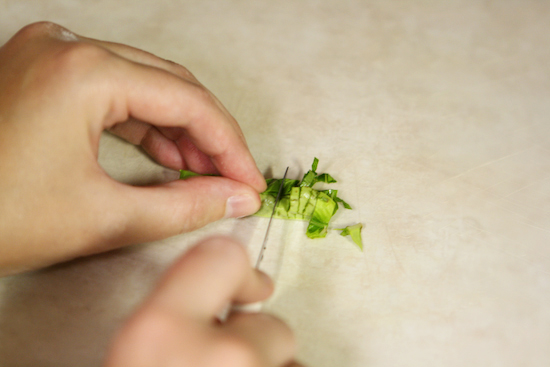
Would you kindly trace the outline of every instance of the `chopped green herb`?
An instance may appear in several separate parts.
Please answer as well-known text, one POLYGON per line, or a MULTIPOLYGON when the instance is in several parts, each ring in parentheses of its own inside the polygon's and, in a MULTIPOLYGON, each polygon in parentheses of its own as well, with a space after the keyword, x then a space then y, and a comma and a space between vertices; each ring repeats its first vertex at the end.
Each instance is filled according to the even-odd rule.
POLYGON ((200 174, 192 171, 186 170, 180 170, 180 175, 179 179, 186 179, 191 177, 200 176, 216 176, 213 174, 200 174))
POLYGON ((362 227, 363 227, 361 223, 359 223, 354 225, 339 229, 339 230, 343 231, 339 234, 343 236, 347 236, 349 235, 354 242, 358 245, 361 250, 363 249, 363 246, 361 234, 362 227))
MULTIPOLYGON (((290 220, 302 220, 309 221, 306 234, 310 238, 322 238, 326 236, 331 219, 337 211, 340 203, 345 209, 351 209, 350 205, 337 196, 338 190, 331 189, 325 190, 317 190, 312 187, 317 183, 333 183, 337 182, 332 176, 326 173, 319 174, 316 172, 319 160, 314 158, 311 169, 303 175, 302 180, 286 179, 281 195, 273 216, 274 218, 290 220)), ((267 189, 260 194, 262 205, 258 212, 253 216, 271 217, 282 179, 266 179, 267 189)), ((361 230, 361 223, 341 229, 341 236, 350 235, 354 242, 362 249, 361 230)), ((184 179, 200 175, 195 172, 180 170, 180 178, 184 179)))
POLYGON ((202 175, 191 171, 185 170, 180 170, 180 179, 186 179, 190 177, 199 176, 201 176, 202 175))
MULTIPOLYGON (((319 160, 315 158, 312 164, 312 169, 305 173, 301 181, 285 179, 285 186, 282 192, 282 196, 277 206, 275 213, 274 218, 292 220, 302 220, 309 221, 306 234, 310 238, 321 238, 326 236, 329 227, 329 223, 331 219, 337 211, 340 203, 345 209, 352 209, 349 204, 337 196, 338 190, 333 189, 323 190, 317 190, 312 187, 318 182, 327 183, 333 183, 337 182, 332 176, 326 173, 319 174, 316 172, 319 160)), ((260 210, 254 216, 270 217, 273 210, 273 207, 282 179, 268 179, 266 181, 268 186, 267 190, 260 194, 262 205, 260 210)), ((355 226, 350 226, 352 238, 362 250, 362 244, 360 234, 360 229, 356 231, 355 226)))

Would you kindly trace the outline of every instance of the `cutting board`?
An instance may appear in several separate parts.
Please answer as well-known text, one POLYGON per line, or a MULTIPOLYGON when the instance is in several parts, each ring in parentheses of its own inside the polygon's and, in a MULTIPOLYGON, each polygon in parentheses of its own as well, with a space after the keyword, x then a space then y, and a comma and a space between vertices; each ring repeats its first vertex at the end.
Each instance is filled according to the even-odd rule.
MULTIPOLYGON (((240 123, 261 171, 276 176, 290 166, 289 177, 300 178, 317 156, 320 171, 332 173, 341 197, 352 205, 353 210, 341 210, 334 219, 334 227, 363 222, 364 250, 332 230, 325 239, 311 240, 304 235, 306 222, 274 220, 263 267, 276 281, 276 292, 263 309, 284 319, 295 330, 301 361, 316 367, 448 366, 550 366, 550 114, 550 3, 532 0, 408 2, 363 0, 291 1, 103 1, 93 2, 4 0, 0 17, 0 38, 4 41, 25 23, 45 18, 92 37, 131 44, 187 66, 221 100, 240 123)), ((99 366, 112 334, 146 295, 171 262, 200 239, 215 233, 236 236, 247 248, 252 260, 257 254, 268 221, 259 217, 219 221, 195 232, 0 280, 0 366, 99 366)), ((156 165, 138 149, 106 133, 101 142, 100 163, 113 178, 131 184, 143 185, 176 179, 177 173, 156 165)))

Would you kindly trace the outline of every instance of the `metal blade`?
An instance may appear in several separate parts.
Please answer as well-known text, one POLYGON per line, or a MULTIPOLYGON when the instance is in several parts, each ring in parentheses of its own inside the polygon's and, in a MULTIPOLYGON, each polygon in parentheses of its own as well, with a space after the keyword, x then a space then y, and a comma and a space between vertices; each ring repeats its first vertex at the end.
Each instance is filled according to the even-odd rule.
POLYGON ((268 224, 265 235, 259 255, 256 263, 255 268, 258 269, 261 262, 263 258, 267 243, 268 236, 270 227, 276 210, 276 207, 280 199, 283 190, 286 177, 289 167, 287 167, 284 174, 274 205, 272 213, 270 218, 268 224))

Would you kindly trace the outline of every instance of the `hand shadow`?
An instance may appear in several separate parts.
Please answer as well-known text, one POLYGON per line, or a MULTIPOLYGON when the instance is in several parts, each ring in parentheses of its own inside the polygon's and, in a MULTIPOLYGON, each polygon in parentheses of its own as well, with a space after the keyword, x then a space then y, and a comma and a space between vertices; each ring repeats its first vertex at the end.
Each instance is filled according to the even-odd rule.
POLYGON ((137 250, 124 249, 60 264, 43 270, 9 277, 2 279, 0 285, 0 367, 25 366, 83 366, 99 366, 104 358, 105 351, 117 328, 146 295, 162 271, 164 267, 148 259, 145 262, 137 250))

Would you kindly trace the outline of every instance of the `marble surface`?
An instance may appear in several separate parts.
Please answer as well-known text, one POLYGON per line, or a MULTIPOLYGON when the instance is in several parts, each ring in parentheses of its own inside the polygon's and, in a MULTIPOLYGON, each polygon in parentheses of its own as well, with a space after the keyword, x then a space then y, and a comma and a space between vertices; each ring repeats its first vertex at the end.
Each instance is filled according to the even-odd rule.
MULTIPOLYGON (((299 177, 318 156, 321 170, 330 172, 340 181, 335 186, 355 210, 338 212, 335 225, 363 222, 364 252, 335 232, 316 242, 304 237, 305 223, 274 221, 264 267, 277 281, 277 291, 264 309, 285 319, 295 330, 303 363, 316 367, 449 366, 550 366, 550 65, 550 2, 533 0, 471 1, 415 1, 333 0, 322 1, 104 0, 0 0, 0 39, 2 43, 24 24, 48 18, 84 35, 131 44, 186 66, 215 93, 239 121, 261 170, 276 177, 290 164, 290 177, 299 177)), ((261 218, 220 221, 195 232, 0 280, 0 366, 99 366, 112 333, 151 288, 168 265, 192 243, 212 233, 226 233, 241 239, 255 256, 267 222, 261 218)), ((112 177, 135 185, 174 179, 174 173, 154 164, 137 149, 107 134, 102 141, 100 162, 112 177)))

